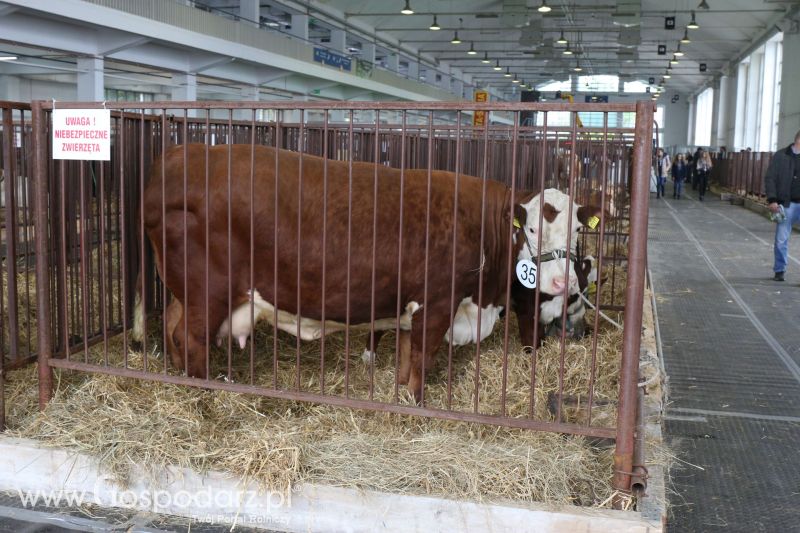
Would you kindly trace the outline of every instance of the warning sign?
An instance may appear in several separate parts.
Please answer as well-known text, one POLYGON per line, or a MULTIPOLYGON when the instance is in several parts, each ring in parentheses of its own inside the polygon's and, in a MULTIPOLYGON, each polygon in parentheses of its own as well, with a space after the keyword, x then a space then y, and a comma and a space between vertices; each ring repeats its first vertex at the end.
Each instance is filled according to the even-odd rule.
MULTIPOLYGON (((486 118, 487 112, 485 111, 475 110, 473 117, 473 126, 484 126, 486 123, 486 118)), ((483 90, 479 90, 474 92, 474 102, 489 102, 489 93, 483 90)))
POLYGON ((54 109, 52 113, 52 135, 53 159, 86 160, 110 160, 110 110, 102 109, 54 109))

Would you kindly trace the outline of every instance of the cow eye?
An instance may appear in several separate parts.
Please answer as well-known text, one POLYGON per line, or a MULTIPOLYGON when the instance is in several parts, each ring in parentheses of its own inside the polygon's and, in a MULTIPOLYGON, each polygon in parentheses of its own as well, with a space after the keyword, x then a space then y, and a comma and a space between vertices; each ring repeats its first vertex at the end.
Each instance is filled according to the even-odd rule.
POLYGON ((533 228, 529 228, 529 232, 533 234, 535 234, 535 229, 533 228))

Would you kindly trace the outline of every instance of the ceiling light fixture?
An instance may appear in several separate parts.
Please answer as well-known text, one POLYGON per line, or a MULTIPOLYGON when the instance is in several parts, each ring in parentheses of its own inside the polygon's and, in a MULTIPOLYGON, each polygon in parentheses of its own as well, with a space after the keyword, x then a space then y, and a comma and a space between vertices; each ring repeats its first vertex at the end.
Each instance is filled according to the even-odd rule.
POLYGON ((0 61, 14 61, 18 59, 18 57, 16 56, 0 56, 0 61))
POLYGON ((695 11, 691 11, 691 20, 689 24, 687 26, 688 29, 699 29, 700 26, 697 23, 695 19, 695 11))
POLYGON ((429 28, 430 30, 435 31, 441 30, 441 26, 438 25, 437 19, 437 15, 434 15, 433 21, 430 27, 429 28))
POLYGON ((510 77, 512 76, 510 72, 510 67, 507 67, 506 72, 502 75, 505 77, 510 77))
POLYGON ((671 75, 668 69, 663 76, 663 78, 668 79, 672 78, 671 77, 671 75))
POLYGON ((512 83, 517 84, 521 83, 520 82, 520 81, 515 74, 513 81, 512 79, 512 83))
POLYGON ((581 72, 583 70, 579 63, 576 63, 575 68, 574 66, 573 71, 577 72, 581 72))
POLYGON ((458 36, 458 33, 457 29, 454 33, 454 37, 452 38, 450 42, 453 44, 459 44, 462 42, 458 36))
POLYGON ((558 40, 556 42, 559 44, 567 44, 568 42, 569 41, 565 38, 563 30, 561 30, 560 36, 558 40))
POLYGON ((541 4, 538 8, 537 10, 542 13, 546 13, 551 11, 553 9, 547 5, 546 0, 542 0, 541 4))
POLYGON ((471 43, 470 49, 467 52, 468 55, 476 55, 477 53, 477 52, 474 48, 474 43, 475 42, 471 43))
POLYGON ((702 0, 698 6, 697 10, 698 9, 702 9, 709 10, 710 8, 706 0, 702 0))
POLYGON ((673 56, 674 57, 670 60, 670 64, 675 65, 679 63, 677 57, 673 56))
POLYGON ((410 0, 406 0, 404 8, 400 12, 405 15, 410 15, 415 14, 413 10, 410 6, 410 0))
POLYGON ((681 49, 680 44, 679 44, 676 51, 675 51, 674 55, 678 57, 682 57, 684 56, 684 52, 681 51, 681 49))
POLYGON ((683 38, 680 41, 680 43, 687 44, 691 43, 691 41, 688 36, 688 27, 685 31, 683 38))
POLYGON ((484 58, 481 61, 481 63, 488 64, 490 64, 490 60, 488 57, 488 52, 485 52, 484 58))
POLYGON ((567 46, 563 52, 564 55, 573 55, 573 51, 570 48, 569 44, 567 44, 567 46))
POLYGON ((497 71, 501 71, 502 69, 502 68, 499 63, 499 58, 496 62, 496 64, 493 68, 493 70, 497 71))

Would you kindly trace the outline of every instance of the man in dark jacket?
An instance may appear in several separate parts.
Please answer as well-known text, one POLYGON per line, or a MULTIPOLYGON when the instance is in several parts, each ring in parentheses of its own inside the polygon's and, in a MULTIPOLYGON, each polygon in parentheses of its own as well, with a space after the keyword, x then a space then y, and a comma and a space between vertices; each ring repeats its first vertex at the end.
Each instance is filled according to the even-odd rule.
POLYGON ((785 211, 785 219, 777 224, 774 245, 774 281, 783 281, 787 263, 788 245, 793 223, 800 222, 800 130, 794 137, 794 143, 783 149, 776 152, 771 161, 765 177, 765 188, 770 211, 777 214, 782 206, 785 211))

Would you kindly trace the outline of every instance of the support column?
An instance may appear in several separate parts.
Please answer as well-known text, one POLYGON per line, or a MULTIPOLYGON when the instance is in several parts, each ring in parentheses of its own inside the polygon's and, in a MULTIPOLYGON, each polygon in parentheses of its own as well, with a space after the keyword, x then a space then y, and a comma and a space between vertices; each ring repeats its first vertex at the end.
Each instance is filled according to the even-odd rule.
POLYGON ((103 58, 86 58, 78 57, 76 66, 78 70, 77 79, 77 100, 82 101, 104 101, 104 63, 103 58))
POLYGON ((339 29, 331 29, 330 34, 330 40, 329 47, 334 51, 340 53, 347 53, 346 40, 346 34, 345 30, 339 29))
POLYGON ((361 59, 369 62, 375 64, 375 59, 376 47, 375 43, 363 42, 362 47, 361 59))
POLYGON ((717 146, 717 140, 719 135, 718 128, 718 123, 720 111, 720 81, 718 80, 711 85, 713 92, 712 106, 711 123, 710 139, 709 141, 711 146, 717 146))
POLYGON ((387 57, 387 67, 391 72, 397 73, 399 69, 399 54, 395 53, 390 53, 387 57))
POLYGON ((751 58, 749 70, 747 94, 748 98, 745 120, 744 136, 742 148, 748 148, 756 149, 756 138, 758 127, 758 121, 761 104, 761 88, 760 86, 761 78, 760 74, 763 61, 763 54, 754 53, 750 56, 751 58))
POLYGON ((291 28, 289 29, 289 33, 294 36, 307 41, 309 37, 309 16, 302 14, 291 14, 291 28))
POLYGON ((691 97, 689 101, 689 114, 688 118, 687 141, 688 146, 694 146, 695 142, 695 127, 696 105, 696 97, 691 97))
POLYGON ((259 0, 239 0, 239 15, 245 22, 249 22, 258 27, 260 26, 260 4, 259 0))
POLYGON ((458 99, 462 99, 464 91, 464 83, 461 79, 453 78, 452 91, 458 99))
POLYGON ((409 61, 408 74, 408 78, 418 82, 419 79, 419 62, 415 59, 410 58, 409 61))
POLYGON ((784 147, 793 142, 794 136, 800 129, 800 102, 796 96, 800 90, 800 71, 798 71, 796 59, 800 53, 800 34, 796 33, 785 32, 783 40, 783 53, 781 87, 781 91, 779 107, 779 119, 777 147, 784 147))
POLYGON ((731 80, 730 76, 722 76, 719 81, 718 96, 715 100, 717 105, 714 107, 717 113, 715 125, 716 125, 716 136, 712 136, 712 143, 718 146, 725 146, 730 150, 732 146, 728 139, 728 121, 731 80))
MULTIPOLYGON (((172 88, 171 99, 177 101, 197 101, 197 85, 196 74, 173 74, 173 81, 174 85, 172 88)), ((197 110, 188 110, 188 116, 193 117, 198 116, 197 110)))

